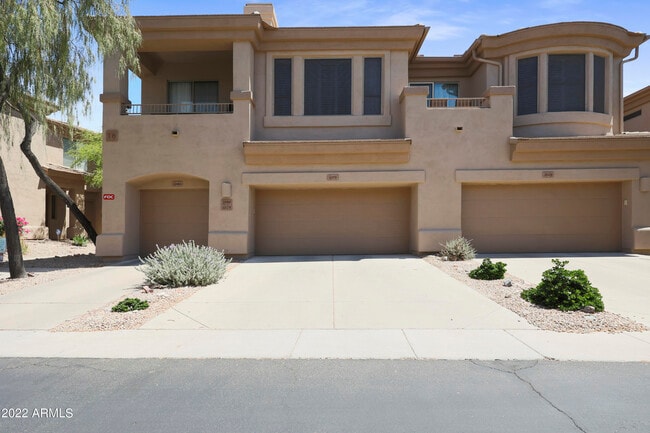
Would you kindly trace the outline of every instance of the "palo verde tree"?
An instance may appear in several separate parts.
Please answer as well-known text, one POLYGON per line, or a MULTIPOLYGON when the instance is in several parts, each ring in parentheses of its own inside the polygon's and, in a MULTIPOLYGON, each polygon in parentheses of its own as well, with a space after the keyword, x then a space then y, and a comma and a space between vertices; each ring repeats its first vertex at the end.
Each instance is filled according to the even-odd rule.
MULTIPOLYGON (((25 133, 20 148, 43 183, 61 198, 84 228, 92 242, 96 241, 96 233, 90 222, 78 208, 75 203, 45 172, 31 149, 32 138, 38 129, 47 127, 46 118, 52 111, 60 110, 71 122, 80 112, 85 114, 89 111, 92 79, 90 68, 103 55, 119 55, 121 70, 138 70, 137 49, 141 42, 140 32, 129 12, 127 0, 1 0, 0 8, 0 111, 4 113, 9 109, 19 112, 24 122, 25 133)), ((0 159, 0 206, 5 223, 11 278, 25 277, 12 199, 3 164, 0 159)), ((2 116, 3 120, 1 130, 6 137, 10 135, 8 116, 2 116)))

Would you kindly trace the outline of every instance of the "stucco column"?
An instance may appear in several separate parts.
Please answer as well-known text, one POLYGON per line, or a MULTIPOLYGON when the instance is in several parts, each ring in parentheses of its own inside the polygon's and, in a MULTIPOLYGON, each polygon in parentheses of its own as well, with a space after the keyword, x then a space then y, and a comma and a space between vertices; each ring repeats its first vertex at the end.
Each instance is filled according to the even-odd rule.
POLYGON ((244 41, 233 43, 233 91, 252 91, 253 87, 254 67, 254 51, 250 42, 244 41))
MULTIPOLYGON (((114 194, 114 200, 108 201, 102 206, 103 232, 97 239, 97 256, 120 257, 137 254, 137 243, 139 239, 139 232, 129 234, 126 229, 128 223, 126 214, 125 191, 127 185, 114 170, 104 170, 103 192, 114 194), (129 241, 124 240, 128 237, 129 241)), ((118 152, 110 152, 109 147, 122 145, 120 131, 122 112, 122 104, 128 103, 128 72, 120 70, 118 56, 105 56, 104 61, 103 92, 100 96, 100 100, 103 104, 103 148, 104 167, 120 167, 123 161, 120 161, 118 152)))

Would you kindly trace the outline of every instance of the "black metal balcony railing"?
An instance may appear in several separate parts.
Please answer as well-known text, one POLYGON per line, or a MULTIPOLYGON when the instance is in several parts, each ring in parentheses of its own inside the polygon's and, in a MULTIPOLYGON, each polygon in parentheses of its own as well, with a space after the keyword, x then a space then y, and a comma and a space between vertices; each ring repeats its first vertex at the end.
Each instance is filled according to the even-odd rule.
POLYGON ((427 98, 427 107, 430 108, 489 108, 489 98, 427 98))
POLYGON ((154 115, 177 114, 225 114, 233 112, 233 103, 181 103, 177 104, 122 104, 122 115, 154 115))

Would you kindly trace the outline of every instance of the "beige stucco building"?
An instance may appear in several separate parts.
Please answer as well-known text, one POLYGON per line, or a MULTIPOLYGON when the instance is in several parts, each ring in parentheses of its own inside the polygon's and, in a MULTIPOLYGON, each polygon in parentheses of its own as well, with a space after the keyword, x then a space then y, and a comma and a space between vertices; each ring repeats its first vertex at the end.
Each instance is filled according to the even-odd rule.
POLYGON ((650 132, 650 86, 645 87, 629 95, 624 98, 624 129, 628 132, 650 132))
POLYGON ((624 60, 648 38, 611 24, 587 22, 553 24, 518 30, 503 35, 479 37, 462 56, 425 58, 417 54, 429 28, 421 25, 386 27, 294 28, 279 26, 271 4, 247 5, 242 15, 137 17, 143 36, 141 59, 141 105, 128 100, 128 81, 110 57, 104 63, 104 193, 114 194, 114 200, 104 201, 104 223, 97 250, 99 256, 118 257, 149 253, 159 245, 191 239, 237 255, 390 253, 438 251, 442 242, 460 235, 472 239, 479 252, 650 251, 650 135, 623 134, 622 79, 624 60))
MULTIPOLYGON (((23 217, 28 221, 27 232, 23 237, 34 239, 65 239, 84 232, 83 228, 66 207, 64 202, 46 187, 34 171, 28 160, 21 151, 20 144, 25 134, 23 120, 15 112, 4 114, 10 133, 0 135, 0 156, 4 163, 17 217, 23 217)), ((47 128, 40 126, 32 141, 31 148, 46 172, 76 203, 91 221, 97 231, 101 231, 101 196, 100 191, 89 188, 85 183, 83 171, 71 167, 71 159, 67 152, 74 141, 72 135, 82 132, 78 127, 71 131, 69 126, 54 120, 48 120, 47 128)))

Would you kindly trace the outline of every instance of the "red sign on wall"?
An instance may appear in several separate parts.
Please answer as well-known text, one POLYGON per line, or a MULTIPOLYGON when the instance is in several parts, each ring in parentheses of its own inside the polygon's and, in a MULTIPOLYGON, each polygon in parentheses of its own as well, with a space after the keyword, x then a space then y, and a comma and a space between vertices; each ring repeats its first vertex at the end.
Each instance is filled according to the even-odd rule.
POLYGON ((103 194, 103 200, 115 200, 115 194, 103 194))

